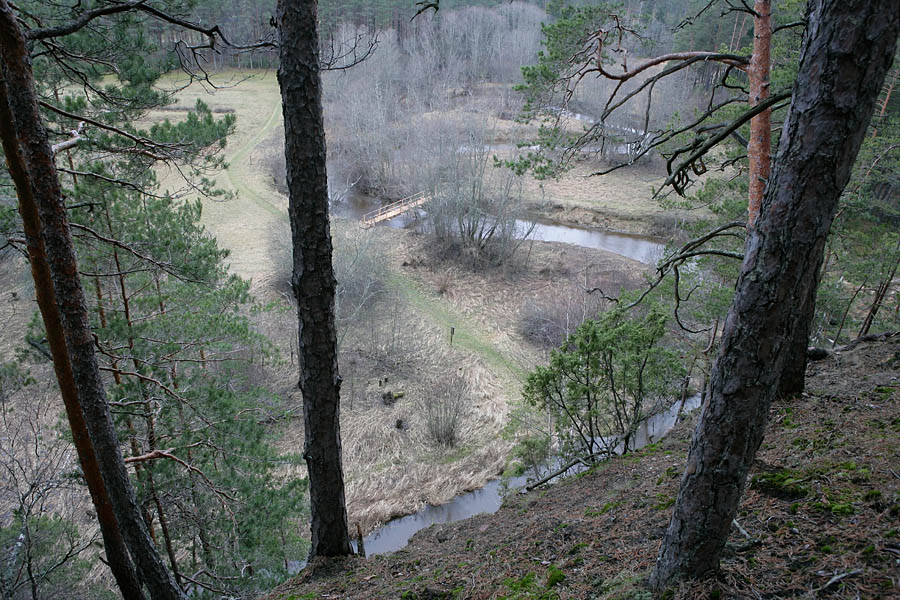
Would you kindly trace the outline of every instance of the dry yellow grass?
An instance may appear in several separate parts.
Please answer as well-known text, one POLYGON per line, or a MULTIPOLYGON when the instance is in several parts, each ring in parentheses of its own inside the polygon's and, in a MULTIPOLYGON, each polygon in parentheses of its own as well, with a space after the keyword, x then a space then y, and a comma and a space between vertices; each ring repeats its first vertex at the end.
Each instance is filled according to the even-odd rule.
MULTIPOLYGON (((349 386, 345 382, 342 430, 349 516, 352 522, 360 522, 366 530, 394 516, 415 510, 421 502, 442 503, 464 490, 478 488, 502 469, 509 443, 499 438, 509 402, 517 396, 518 388, 509 386, 509 373, 493 373, 473 351, 447 345, 442 327, 412 310, 402 321, 403 336, 414 345, 401 372, 375 365, 354 374, 355 398, 347 399, 349 386), (447 370, 460 370, 475 391, 460 432, 460 447, 444 451, 427 442, 420 404, 428 400, 429 382, 447 370), (389 378, 391 389, 404 391, 404 397, 388 408, 381 402, 378 379, 389 378), (398 418, 406 424, 403 430, 396 428, 398 418)), ((236 192, 235 198, 220 202, 204 199, 203 224, 230 253, 231 271, 253 281, 253 292, 269 299, 280 298, 283 286, 285 249, 277 247, 287 243, 286 199, 276 191, 264 165, 279 148, 269 140, 282 124, 279 91, 272 72, 248 77, 237 86, 220 89, 211 94, 197 87, 180 92, 175 107, 191 107, 198 97, 217 111, 233 109, 237 115, 236 130, 225 151, 230 167, 216 178, 221 188, 236 192)), ((293 356, 297 317, 289 310, 262 318, 258 326, 277 343, 286 359, 293 356)), ((271 373, 271 385, 299 405, 295 369, 289 360, 271 373)), ((295 419, 286 426, 280 446, 285 452, 297 452, 303 444, 302 419, 295 419)), ((174 191, 182 185, 177 172, 160 173, 163 185, 174 191)), ((173 118, 179 112, 168 109, 149 115, 149 119, 173 118)), ((389 245, 404 242, 387 231, 383 242, 389 245)), ((355 223, 335 220, 333 228, 356 227, 355 223)), ((303 468, 283 475, 304 475, 303 468)), ((164 83, 178 86, 177 78, 164 83)), ((238 79, 230 74, 219 79, 238 79)))
MULTIPOLYGON (((540 353, 524 343, 514 327, 523 297, 555 295, 573 262, 572 249, 537 243, 533 264, 522 273, 476 272, 446 265, 420 269, 402 268, 402 263, 423 253, 423 241, 407 232, 379 228, 374 233, 394 272, 400 274, 393 286, 415 281, 421 289, 410 291, 401 325, 408 355, 402 367, 388 367, 367 361, 364 335, 348 338, 346 356, 360 357, 360 367, 345 367, 345 397, 342 421, 349 518, 368 530, 393 516, 411 512, 424 502, 439 504, 466 490, 478 488, 502 469, 510 444, 501 437, 511 403, 518 399, 520 379, 506 364, 514 364, 519 373, 540 361, 540 353), (446 372, 458 372, 472 389, 457 448, 443 449, 427 441, 421 404, 430 400, 432 382, 446 372), (447 337, 448 322, 470 335, 450 347, 447 337), (393 406, 381 403, 381 393, 387 389, 405 393, 393 406), (439 278, 447 278, 450 285, 442 296, 437 291, 439 278), (397 429, 397 419, 403 420, 404 429, 397 429), (555 266, 538 270, 536 264, 555 266)), ((264 165, 278 149, 271 139, 282 125, 279 90, 273 72, 251 73, 250 77, 225 73, 215 80, 224 87, 213 91, 196 86, 179 92, 175 106, 150 114, 145 121, 180 119, 199 97, 218 113, 234 110, 239 119, 224 151, 230 167, 217 175, 217 185, 236 194, 227 201, 204 200, 203 224, 230 253, 231 271, 252 281, 254 293, 268 299, 282 298, 286 242, 286 199, 277 193, 264 165), (227 85, 241 78, 239 86, 227 85)), ((33 309, 30 286, 20 260, 0 263, 2 280, 11 282, 0 305, 0 321, 6 323, 2 355, 11 358, 33 309)), ((297 320, 291 308, 262 317, 257 325, 281 348, 285 363, 270 370, 268 384, 277 392, 299 407, 293 352, 297 320)), ((302 417, 285 425, 280 446, 285 452, 297 452, 302 446, 302 417)), ((505 141, 521 135, 511 121, 489 117, 496 141, 505 141)), ((190 197, 177 170, 162 169, 159 173, 163 188, 190 197)), ((174 88, 180 84, 177 74, 163 79, 162 85, 174 88)), ((355 223, 335 219, 334 229, 357 227, 355 223)), ((284 476, 304 474, 301 468, 284 476)))
MULTIPOLYGON (((524 343, 515 326, 523 298, 557 294, 562 283, 555 281, 571 270, 574 250, 538 243, 534 261, 523 273, 508 275, 498 271, 482 273, 447 266, 422 269, 403 268, 402 263, 423 253, 423 241, 408 232, 377 228, 374 235, 393 272, 387 285, 405 306, 400 325, 406 348, 402 365, 387 365, 371 359, 370 343, 362 332, 345 340, 344 357, 357 361, 357 366, 343 365, 345 375, 342 427, 349 518, 367 530, 391 517, 411 512, 424 502, 443 503, 461 491, 478 488, 502 469, 510 445, 501 435, 511 405, 519 397, 521 373, 540 361, 540 353, 524 343), (427 441, 422 406, 433 392, 432 382, 446 372, 456 372, 468 382, 471 393, 457 448, 443 449, 427 441), (403 391, 405 395, 390 407, 381 402, 382 391, 403 391), (447 292, 439 295, 437 279, 446 276, 451 281, 447 292), (446 336, 450 325, 457 326, 458 340, 451 346, 446 336)), ((265 164, 279 148, 272 142, 282 124, 279 90, 273 72, 259 72, 248 75, 222 74, 215 80, 224 87, 213 91, 196 86, 181 91, 173 108, 148 115, 146 121, 183 118, 183 111, 200 98, 216 112, 235 111, 237 126, 224 151, 230 166, 215 177, 220 188, 236 193, 227 201, 204 200, 203 224, 230 253, 231 271, 252 281, 254 293, 268 300, 283 298, 287 236, 286 199, 276 191, 265 164)), ((300 406, 293 360, 296 344, 296 315, 287 307, 281 312, 268 313, 257 321, 261 331, 270 336, 285 356, 284 364, 270 369, 267 384, 291 403, 300 406)), ((303 444, 302 416, 285 424, 280 446, 284 452, 298 452, 303 444)), ((162 188, 191 197, 176 170, 160 169, 162 188)), ((511 122, 490 117, 499 141, 519 136, 511 122)), ((614 271, 616 261, 597 250, 574 262, 604 259, 614 271)), ((13 314, 6 305, 0 317, 24 327, 23 312, 13 314)), ((335 230, 357 227, 355 223, 337 219, 332 223, 335 230)), ((173 89, 181 82, 172 74, 161 83, 173 89)), ((583 192, 576 181, 570 184, 573 198, 583 192)), ((303 467, 283 476, 304 475, 303 467)))
MULTIPOLYGON (((344 356, 358 361, 359 366, 344 363, 341 423, 348 513, 351 522, 359 522, 365 531, 395 516, 413 512, 424 502, 439 504, 447 501, 459 492, 479 487, 502 470, 509 444, 501 438, 512 390, 473 353, 448 344, 443 331, 433 323, 412 312, 404 311, 397 351, 404 358, 400 366, 379 365, 365 359, 370 354, 366 330, 345 340, 344 356), (432 400, 433 382, 446 372, 458 372, 472 390, 459 432, 459 446, 444 449, 428 441, 422 404, 432 400), (391 404, 382 401, 384 392, 402 393, 402 397, 391 404)), ((286 452, 296 452, 303 444, 302 420, 296 419, 285 430, 279 447, 286 452)), ((295 325, 295 317, 283 314, 282 336, 291 334, 288 324, 295 325)), ((299 395, 292 391, 293 401, 300 403, 299 395)), ((301 467, 294 474, 302 476, 306 473, 301 467)))
MULTIPOLYGON (((260 168, 257 147, 274 129, 282 126, 280 94, 274 71, 260 71, 247 74, 228 72, 214 77, 215 83, 223 87, 213 90, 196 85, 179 92, 174 107, 191 108, 198 98, 208 104, 213 111, 233 110, 237 114, 236 131, 230 136, 224 151, 229 167, 215 178, 218 187, 236 194, 233 198, 225 201, 204 201, 202 222, 221 245, 231 251, 229 261, 233 272, 253 282, 255 292, 264 289, 274 273, 268 242, 286 213, 286 201, 266 184, 266 169, 260 168)), ((184 183, 176 169, 166 169, 159 172, 163 188, 174 192, 183 189, 184 183)), ((160 86, 173 90, 184 83, 179 73, 163 78, 160 86)), ((178 110, 152 112, 147 119, 176 119, 178 110)))
POLYGON ((0 362, 13 360, 15 356, 15 350, 22 345, 27 328, 27 324, 33 313, 37 308, 33 295, 33 285, 28 274, 28 267, 26 262, 19 254, 11 253, 0 259, 0 282, 3 290, 0 294, 0 326, 3 330, 3 334, 0 338, 0 362))

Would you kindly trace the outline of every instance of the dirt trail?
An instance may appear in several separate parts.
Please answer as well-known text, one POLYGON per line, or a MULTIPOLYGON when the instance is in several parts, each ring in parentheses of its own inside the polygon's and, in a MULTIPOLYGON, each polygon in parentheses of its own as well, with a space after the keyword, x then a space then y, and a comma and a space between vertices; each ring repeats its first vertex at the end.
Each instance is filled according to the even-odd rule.
POLYGON ((284 208, 269 200, 270 194, 259 194, 246 184, 247 177, 245 172, 247 167, 246 160, 248 156, 267 136, 276 124, 281 126, 281 104, 279 100, 272 104, 272 111, 267 121, 253 138, 228 158, 229 167, 225 170, 227 178, 237 192, 251 200, 272 214, 280 217, 286 214, 284 208))
POLYGON ((244 278, 253 281, 255 289, 268 285, 277 270, 272 256, 270 241, 277 230, 285 228, 286 210, 268 199, 266 194, 259 193, 257 186, 259 180, 246 175, 252 167, 252 153, 272 128, 281 123, 281 107, 279 96, 259 97, 260 104, 266 109, 257 112, 269 116, 259 128, 257 118, 246 118, 242 112, 238 121, 238 128, 258 131, 255 135, 228 157, 229 166, 222 178, 236 194, 234 198, 226 202, 204 202, 204 221, 222 246, 231 250, 231 271, 244 278))
MULTIPOLYGON (((267 193, 264 170, 258 166, 254 152, 261 142, 281 121, 280 95, 272 73, 256 73, 234 85, 237 75, 221 75, 222 87, 212 92, 196 85, 179 92, 177 107, 149 114, 148 120, 160 120, 164 118, 178 118, 178 108, 183 106, 185 111, 199 99, 208 104, 215 113, 235 112, 238 116, 234 133, 229 137, 225 152, 228 168, 216 177, 216 186, 235 195, 226 200, 204 198, 202 222, 223 248, 231 252, 229 259, 232 272, 253 282, 253 290, 258 292, 268 285, 278 268, 271 256, 271 242, 274 233, 283 228, 286 209, 279 196, 267 193)), ((180 191, 184 185, 183 179, 171 169, 160 173, 163 188, 180 191)), ((179 83, 177 77, 166 83, 176 87, 179 83)))

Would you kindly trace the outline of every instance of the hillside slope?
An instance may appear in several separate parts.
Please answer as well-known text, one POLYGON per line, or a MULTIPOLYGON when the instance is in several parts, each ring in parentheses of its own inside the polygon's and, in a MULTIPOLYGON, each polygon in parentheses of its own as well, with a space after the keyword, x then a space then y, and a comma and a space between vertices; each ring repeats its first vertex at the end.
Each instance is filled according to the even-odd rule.
MULTIPOLYGON (((754 466, 737 521, 744 532, 734 527, 718 577, 677 589, 671 598, 900 598, 900 335, 862 344, 810 365, 806 395, 773 404, 769 429, 754 466)), ((264 600, 328 598, 364 599, 377 598, 651 598, 641 583, 650 571, 676 495, 692 428, 692 419, 685 420, 662 442, 541 491, 513 495, 496 515, 483 515, 450 525, 433 526, 419 533, 405 550, 367 560, 357 558, 318 563, 267 595, 264 600)))

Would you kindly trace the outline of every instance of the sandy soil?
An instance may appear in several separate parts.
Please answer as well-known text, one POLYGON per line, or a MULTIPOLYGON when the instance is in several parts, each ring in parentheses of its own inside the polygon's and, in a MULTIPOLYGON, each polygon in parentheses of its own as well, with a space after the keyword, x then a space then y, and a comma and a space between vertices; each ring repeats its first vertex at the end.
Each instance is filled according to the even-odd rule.
MULTIPOLYGON (((897 466, 900 462, 900 339, 865 343, 810 366, 805 395, 772 405, 769 429, 751 473, 737 519, 749 539, 733 529, 718 574, 703 581, 681 585, 669 598, 900 598, 900 477, 897 466)), ((651 570, 676 495, 693 425, 694 414, 660 442, 630 456, 612 460, 583 477, 573 478, 546 489, 510 497, 499 512, 448 525, 433 526, 417 534, 405 550, 367 560, 354 558, 330 563, 322 561, 266 596, 266 600, 293 598, 508 598, 637 599, 652 598, 642 583, 651 570)))

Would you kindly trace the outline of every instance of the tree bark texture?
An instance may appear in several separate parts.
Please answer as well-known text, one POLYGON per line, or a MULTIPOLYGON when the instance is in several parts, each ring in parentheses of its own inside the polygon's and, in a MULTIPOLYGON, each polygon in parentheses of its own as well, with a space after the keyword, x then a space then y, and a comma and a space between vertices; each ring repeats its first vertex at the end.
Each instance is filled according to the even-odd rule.
POLYGON ((807 353, 810 333, 815 316, 816 297, 819 280, 818 269, 815 282, 809 287, 809 291, 802 304, 795 309, 794 313, 795 331, 786 354, 784 364, 777 388, 777 396, 785 398, 798 395, 804 391, 806 370, 808 363, 807 353))
POLYGON ((335 279, 332 267, 332 246, 329 221, 325 139, 322 112, 318 40, 316 28, 316 1, 278 0, 277 15, 281 43, 278 76, 282 95, 290 218, 293 247, 292 288, 297 301, 299 324, 300 389, 303 397, 305 428, 304 457, 307 462, 310 483, 311 543, 310 557, 347 555, 351 553, 344 494, 339 417, 341 380, 338 371, 335 322, 335 279))
MULTIPOLYGON (((771 172, 771 108, 751 118, 748 150, 749 164, 749 183, 748 228, 753 228, 757 220, 766 184, 771 172)), ((772 21, 770 0, 756 0, 753 9, 756 14, 754 18, 754 45, 749 67, 750 107, 754 107, 766 100, 769 96, 771 61, 772 21)))
POLYGON ((763 437, 771 401, 775 395, 787 353, 796 332, 794 311, 803 306, 816 282, 827 235, 884 78, 891 63, 900 27, 900 2, 896 0, 811 0, 799 71, 775 163, 756 227, 751 231, 732 306, 725 324, 720 352, 711 377, 709 400, 704 406, 692 443, 676 504, 650 583, 658 591, 680 577, 696 577, 716 569, 741 496, 749 468, 763 437))
POLYGON ((7 87, 3 69, 0 73, 0 133, 9 171, 15 185, 19 202, 19 211, 22 218, 32 275, 35 285, 35 296, 42 316, 54 366, 80 466, 96 512, 110 568, 123 597, 127 600, 144 598, 106 491, 80 406, 66 346, 45 250, 40 234, 40 219, 31 186, 30 176, 19 148, 13 117, 9 108, 7 87))
MULTIPOLYGON (((6 0, 0 0, 0 46, 8 95, 8 106, 12 115, 23 162, 28 170, 31 193, 37 205, 41 241, 44 247, 76 392, 106 490, 122 535, 140 579, 154 600, 181 600, 184 596, 165 567, 150 539, 129 480, 107 403, 103 384, 95 355, 84 293, 81 284, 64 202, 52 151, 40 117, 29 55, 14 15, 6 0)), ((69 386, 72 382, 61 380, 60 386, 69 386)))

